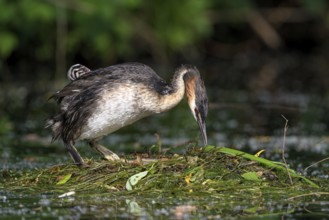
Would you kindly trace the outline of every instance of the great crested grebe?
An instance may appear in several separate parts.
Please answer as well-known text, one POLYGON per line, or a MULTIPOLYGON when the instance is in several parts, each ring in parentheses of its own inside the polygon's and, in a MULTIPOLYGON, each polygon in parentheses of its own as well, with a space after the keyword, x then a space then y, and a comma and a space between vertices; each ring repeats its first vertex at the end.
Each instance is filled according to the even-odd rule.
POLYGON ((105 159, 112 160, 120 159, 117 155, 108 149, 97 143, 100 138, 147 116, 166 111, 174 107, 182 100, 185 92, 192 113, 200 128, 202 138, 204 145, 207 145, 207 138, 205 121, 208 110, 208 100, 204 83, 197 68, 190 65, 183 65, 176 69, 172 81, 168 83, 158 76, 149 66, 139 63, 125 63, 94 70, 92 70, 80 64, 73 65, 68 72, 68 78, 72 81, 62 89, 54 94, 50 97, 56 100, 60 106, 60 111, 49 120, 46 125, 51 127, 53 132, 53 140, 62 139, 66 147, 74 161, 77 165, 83 165, 84 161, 74 146, 75 141, 80 140, 87 140, 90 146, 100 153, 105 159))

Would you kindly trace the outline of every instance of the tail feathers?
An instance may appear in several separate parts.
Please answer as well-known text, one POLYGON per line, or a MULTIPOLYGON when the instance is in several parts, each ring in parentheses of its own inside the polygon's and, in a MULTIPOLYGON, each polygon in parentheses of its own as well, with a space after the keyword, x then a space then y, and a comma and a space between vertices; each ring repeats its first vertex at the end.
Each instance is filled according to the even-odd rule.
POLYGON ((48 119, 50 120, 47 120, 45 124, 45 128, 49 128, 50 127, 54 124, 54 120, 52 119, 48 119))
POLYGON ((50 119, 46 121, 45 128, 51 127, 53 133, 52 142, 58 139, 59 139, 59 138, 61 134, 62 127, 62 123, 59 121, 55 121, 54 119, 50 119))

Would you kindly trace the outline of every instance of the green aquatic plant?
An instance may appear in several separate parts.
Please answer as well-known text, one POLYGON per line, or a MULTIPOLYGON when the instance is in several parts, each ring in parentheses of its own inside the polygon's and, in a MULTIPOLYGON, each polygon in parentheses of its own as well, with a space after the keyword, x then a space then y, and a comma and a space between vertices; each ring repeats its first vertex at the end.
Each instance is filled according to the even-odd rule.
POLYGON ((263 158, 230 148, 209 146, 203 149, 195 148, 190 149, 185 155, 176 155, 170 156, 158 155, 158 158, 148 159, 126 160, 126 162, 88 161, 88 166, 84 168, 79 168, 73 165, 68 164, 55 166, 43 169, 38 169, 26 171, 22 174, 18 174, 14 172, 3 171, 3 178, 0 184, 8 190, 21 190, 38 191, 42 190, 58 192, 64 192, 69 190, 80 191, 98 191, 124 193, 141 193, 145 194, 157 192, 166 193, 177 193, 202 192, 209 193, 213 191, 232 190, 237 188, 242 189, 258 187, 269 189, 275 187, 294 189, 303 188, 319 188, 318 184, 311 180, 297 173, 291 169, 286 170, 285 166, 277 162, 271 161, 263 158), (294 181, 293 187, 288 182, 288 176, 287 172, 289 172, 294 181))
POLYGON ((0 191, 28 196, 35 195, 50 195, 51 201, 63 205, 90 206, 102 208, 108 207, 112 203, 126 208, 131 215, 138 216, 146 214, 145 209, 151 211, 154 203, 162 207, 170 208, 172 204, 176 204, 172 215, 181 214, 181 209, 186 208, 196 211, 189 214, 196 217, 198 213, 217 216, 252 216, 265 217, 271 215, 279 215, 292 213, 296 211, 300 205, 308 201, 322 201, 328 197, 329 187, 327 181, 322 179, 311 179, 301 175, 291 169, 286 169, 285 164, 280 163, 261 158, 259 153, 255 155, 229 148, 208 146, 201 149, 196 147, 188 149, 184 155, 174 155, 152 154, 152 159, 147 157, 134 159, 134 155, 126 155, 126 162, 115 162, 86 160, 87 167, 80 168, 73 164, 58 165, 42 169, 36 169, 23 171, 3 170, 0 174, 0 191), (291 186, 288 171, 293 181, 291 186), (182 205, 179 201, 185 201, 182 205))

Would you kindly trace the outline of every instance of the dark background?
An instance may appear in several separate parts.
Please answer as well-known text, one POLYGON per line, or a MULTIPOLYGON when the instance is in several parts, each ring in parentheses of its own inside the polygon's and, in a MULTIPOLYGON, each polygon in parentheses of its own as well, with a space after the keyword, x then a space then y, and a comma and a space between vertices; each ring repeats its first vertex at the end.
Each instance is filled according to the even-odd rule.
POLYGON ((329 82, 327 71, 328 67, 328 34, 329 18, 327 1, 321 0, 250 1, 227 0, 217 1, 213 0, 153 1, 130 0, 118 1, 73 1, 50 1, 34 0, 30 1, 1 1, 0 32, 1 82, 47 80, 64 79, 67 68, 78 61, 93 68, 111 65, 117 63, 131 61, 146 62, 165 74, 164 66, 171 69, 182 63, 192 63, 198 66, 210 80, 208 84, 226 89, 279 90, 326 93, 329 82))
POLYGON ((290 135, 305 135, 326 136, 329 128, 329 103, 329 2, 324 0, 242 0, 186 0, 178 1, 146 0, 47 0, 11 1, 1 0, 0 5, 0 135, 5 136, 26 135, 35 134, 48 137, 51 133, 43 128, 44 120, 55 111, 55 106, 47 102, 48 97, 67 83, 66 72, 71 65, 80 63, 92 69, 103 67, 123 62, 142 62, 148 64, 165 79, 169 80, 175 68, 183 63, 189 63, 197 66, 204 77, 210 100, 210 110, 208 122, 209 136, 213 143, 222 143, 218 134, 227 134, 231 141, 236 135, 255 136, 281 135, 284 122, 281 115, 289 119, 290 135))

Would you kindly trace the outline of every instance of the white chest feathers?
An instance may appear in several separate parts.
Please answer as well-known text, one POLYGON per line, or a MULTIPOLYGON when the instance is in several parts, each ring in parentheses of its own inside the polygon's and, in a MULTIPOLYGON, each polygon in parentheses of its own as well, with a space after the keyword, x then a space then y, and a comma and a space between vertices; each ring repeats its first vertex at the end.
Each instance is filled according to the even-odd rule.
POLYGON ((113 132, 125 126, 133 123, 142 118, 152 114, 144 108, 141 108, 140 104, 141 104, 140 96, 138 92, 138 88, 130 85, 121 85, 117 87, 118 88, 102 92, 100 100, 97 103, 90 118, 86 119, 88 121, 83 128, 80 136, 78 139, 95 139, 113 132))
POLYGON ((114 85, 108 90, 104 90, 100 95, 100 97, 96 104, 92 114, 87 120, 86 124, 82 128, 80 137, 77 139, 95 139, 106 135, 135 122, 140 119, 150 115, 169 110, 176 105, 182 100, 184 93, 184 87, 181 88, 174 93, 166 95, 161 95, 145 85, 128 83, 124 84, 114 85))

